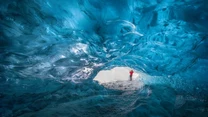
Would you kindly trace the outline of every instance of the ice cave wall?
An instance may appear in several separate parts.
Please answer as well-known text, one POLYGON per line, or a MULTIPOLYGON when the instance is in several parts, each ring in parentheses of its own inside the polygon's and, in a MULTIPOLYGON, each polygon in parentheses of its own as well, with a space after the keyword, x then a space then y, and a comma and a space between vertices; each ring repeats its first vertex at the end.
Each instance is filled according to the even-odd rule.
POLYGON ((206 78, 208 69, 207 65, 208 53, 207 49, 208 45, 207 29, 208 25, 207 21, 208 17, 207 13, 208 9, 206 0, 123 0, 116 1, 108 0, 49 0, 11 0, 9 1, 1 1, 0 22, 0 42, 0 62, 1 76, 3 80, 19 77, 53 78, 58 80, 85 79, 92 77, 101 69, 107 69, 116 66, 128 66, 151 75, 166 76, 179 76, 185 78, 200 79, 207 82, 206 78))

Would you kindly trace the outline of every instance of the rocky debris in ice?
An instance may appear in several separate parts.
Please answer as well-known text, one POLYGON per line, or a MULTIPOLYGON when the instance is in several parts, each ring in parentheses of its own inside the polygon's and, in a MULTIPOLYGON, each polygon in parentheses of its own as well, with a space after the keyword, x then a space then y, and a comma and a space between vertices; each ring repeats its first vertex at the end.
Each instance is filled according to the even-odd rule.
POLYGON ((143 87, 143 83, 136 80, 132 80, 134 81, 119 81, 104 83, 102 83, 103 86, 109 89, 120 90, 128 91, 131 90, 137 90, 143 87))

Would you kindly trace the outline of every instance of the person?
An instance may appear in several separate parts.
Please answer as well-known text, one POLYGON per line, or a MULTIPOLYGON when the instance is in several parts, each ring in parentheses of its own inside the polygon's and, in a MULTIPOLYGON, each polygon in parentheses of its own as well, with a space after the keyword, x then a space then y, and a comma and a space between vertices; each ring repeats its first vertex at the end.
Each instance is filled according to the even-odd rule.
POLYGON ((132 77, 134 72, 133 70, 130 70, 129 74, 130 72, 130 81, 132 81, 132 77))

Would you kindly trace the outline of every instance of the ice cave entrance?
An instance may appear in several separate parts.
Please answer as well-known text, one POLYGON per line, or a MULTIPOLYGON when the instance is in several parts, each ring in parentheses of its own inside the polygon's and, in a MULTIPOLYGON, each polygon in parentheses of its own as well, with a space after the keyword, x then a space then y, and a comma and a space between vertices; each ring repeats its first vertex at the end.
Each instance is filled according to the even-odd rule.
POLYGON ((94 80, 99 82, 101 84, 107 88, 121 90, 136 90, 142 87, 143 85, 143 83, 139 81, 139 73, 135 70, 131 68, 127 67, 116 67, 110 70, 102 70, 98 73, 94 79, 94 80), (134 72, 132 77, 132 81, 130 81, 129 75, 130 70, 133 70, 134 72))

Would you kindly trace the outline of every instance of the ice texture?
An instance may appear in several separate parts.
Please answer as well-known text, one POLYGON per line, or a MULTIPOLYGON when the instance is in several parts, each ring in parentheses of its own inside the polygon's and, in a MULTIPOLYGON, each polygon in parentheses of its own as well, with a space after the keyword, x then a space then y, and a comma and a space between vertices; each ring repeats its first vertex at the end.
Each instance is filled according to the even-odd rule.
POLYGON ((105 116, 122 116, 137 117, 138 115, 147 117, 150 116, 197 116, 208 117, 208 88, 207 84, 208 68, 208 0, 6 0, 0 0, 0 116, 6 117, 15 116, 105 116), (141 90, 129 92, 109 89, 92 80, 100 70, 108 70, 115 67, 129 67, 141 72, 140 79, 145 85, 141 90), (58 109, 55 111, 56 105, 58 109))

